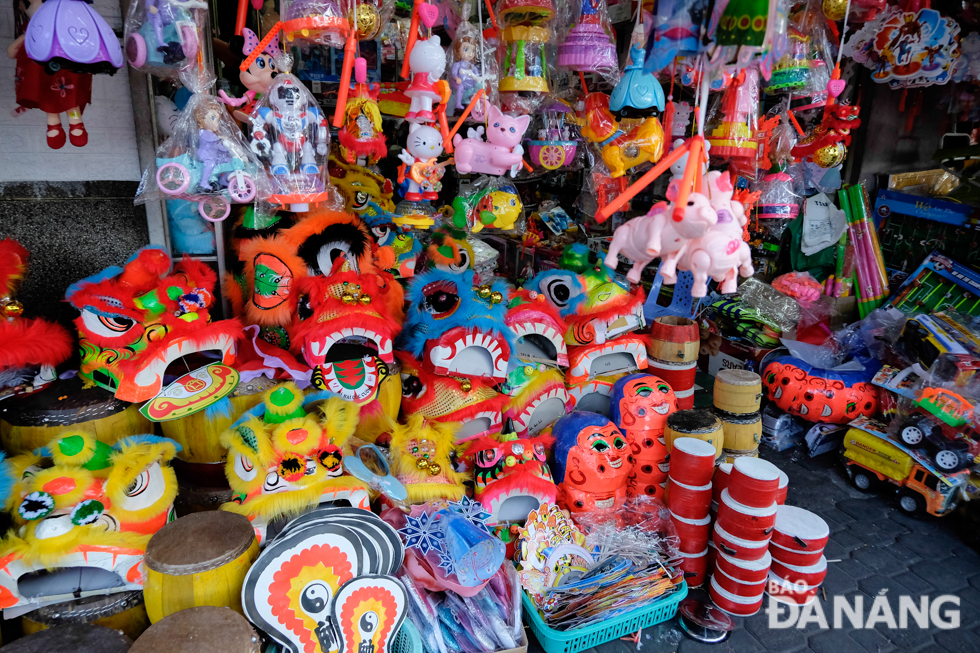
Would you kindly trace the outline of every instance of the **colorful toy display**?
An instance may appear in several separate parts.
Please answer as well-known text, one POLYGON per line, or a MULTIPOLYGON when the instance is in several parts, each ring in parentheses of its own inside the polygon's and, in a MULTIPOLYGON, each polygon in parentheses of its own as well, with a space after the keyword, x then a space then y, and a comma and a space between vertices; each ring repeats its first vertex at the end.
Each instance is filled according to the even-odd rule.
POLYGON ((531 511, 544 503, 554 503, 558 492, 547 464, 547 452, 554 440, 551 436, 542 435, 531 438, 519 439, 512 434, 504 434, 494 437, 484 437, 472 442, 466 450, 466 456, 474 461, 475 496, 490 512, 492 523, 524 522, 531 511))
POLYGON ((869 382, 881 365, 877 361, 865 359, 860 362, 864 367, 860 372, 839 372, 818 369, 801 360, 791 357, 781 357, 768 365, 762 375, 765 388, 769 398, 782 410, 812 422, 842 423, 860 416, 874 416, 878 406, 878 390, 869 382))

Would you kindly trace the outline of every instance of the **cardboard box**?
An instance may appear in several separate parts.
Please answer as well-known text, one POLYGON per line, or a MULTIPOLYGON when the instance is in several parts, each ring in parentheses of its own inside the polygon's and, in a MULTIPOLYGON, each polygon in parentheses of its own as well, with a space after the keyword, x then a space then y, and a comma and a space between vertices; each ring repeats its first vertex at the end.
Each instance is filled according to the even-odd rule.
POLYGON ((713 334, 702 328, 701 333, 701 344, 698 362, 698 368, 713 377, 721 369, 745 369, 761 374, 762 360, 776 348, 760 348, 734 341, 724 336, 713 334))
POLYGON ((528 639, 526 627, 522 629, 521 641, 518 647, 509 649, 504 649, 496 653, 527 653, 528 647, 528 639))

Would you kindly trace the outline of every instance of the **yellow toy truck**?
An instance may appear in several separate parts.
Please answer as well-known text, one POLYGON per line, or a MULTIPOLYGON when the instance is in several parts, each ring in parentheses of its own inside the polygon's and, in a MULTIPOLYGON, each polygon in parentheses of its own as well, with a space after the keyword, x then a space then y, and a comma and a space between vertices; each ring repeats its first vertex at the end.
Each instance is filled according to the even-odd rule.
POLYGON ((841 456, 852 484, 860 491, 868 492, 884 486, 896 494, 898 506, 902 511, 912 515, 930 514, 936 516, 946 515, 956 507, 960 486, 947 484, 944 479, 924 467, 898 446, 878 436, 856 428, 850 428, 845 435, 841 450, 841 456))

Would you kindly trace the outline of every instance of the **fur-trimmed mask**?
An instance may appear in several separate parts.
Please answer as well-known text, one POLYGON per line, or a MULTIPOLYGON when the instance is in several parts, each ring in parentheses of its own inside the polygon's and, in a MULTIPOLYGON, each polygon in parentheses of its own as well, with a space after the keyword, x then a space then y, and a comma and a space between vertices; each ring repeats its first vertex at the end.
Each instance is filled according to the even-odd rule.
POLYGON ((406 416, 419 415, 426 419, 444 423, 454 423, 459 426, 455 434, 457 443, 501 432, 503 421, 502 411, 509 398, 497 392, 488 381, 450 376, 440 376, 424 370, 412 357, 404 352, 396 352, 400 368, 402 395, 402 410, 406 416))
POLYGON ((559 312, 543 293, 525 289, 519 289, 512 292, 505 321, 506 325, 512 330, 516 339, 516 354, 523 360, 567 367, 569 363, 566 343, 564 337, 567 330, 567 325, 559 312))
POLYGON ((478 378, 499 382, 505 380, 514 344, 512 333, 505 326, 506 304, 509 294, 509 286, 501 279, 489 285, 474 286, 474 272, 452 273, 436 269, 414 276, 409 291, 410 307, 399 343, 399 348, 409 353, 428 370, 436 374, 478 378))
MULTIPOLYGON (((71 285, 65 297, 82 315, 76 320, 82 357, 79 374, 86 386, 97 385, 114 393, 118 399, 130 402, 141 402, 151 399, 163 388, 168 364, 197 352, 216 351, 224 364, 235 362, 236 341, 242 338, 242 326, 237 319, 211 322, 210 310, 214 303, 215 273, 205 264, 186 257, 175 265, 164 248, 150 246, 140 250, 121 267, 112 267, 71 285)), ((178 376, 188 370, 182 365, 178 376)))
POLYGON ((523 523, 529 513, 543 503, 555 503, 558 491, 547 464, 547 454, 554 440, 551 436, 543 435, 528 439, 517 439, 516 434, 503 434, 493 437, 484 437, 472 442, 466 452, 466 457, 473 460, 475 486, 474 495, 493 516, 492 523, 512 522, 517 521, 523 523))
POLYGON ((322 392, 305 397, 294 383, 286 383, 267 391, 264 402, 247 412, 221 436, 221 442, 229 451, 224 472, 233 491, 233 501, 223 505, 222 509, 244 515, 250 520, 262 545, 272 538, 291 518, 315 508, 322 503, 339 502, 365 509, 369 507, 368 486, 354 477, 343 475, 343 456, 350 453, 347 442, 357 426, 358 406, 330 393, 322 392))
POLYGON ((68 359, 72 350, 72 338, 66 329, 59 324, 39 318, 23 318, 24 307, 15 297, 16 291, 27 270, 28 251, 12 238, 0 240, 0 344, 0 400, 10 394, 37 389, 57 378, 56 366, 68 359))
POLYGON ((176 518, 172 506, 178 487, 174 472, 167 464, 181 447, 172 440, 150 435, 130 436, 110 447, 86 431, 67 432, 41 450, 9 459, 4 470, 15 485, 5 496, 17 527, 0 544, 0 609, 46 601, 59 601, 89 595, 143 589, 143 557, 151 535, 176 518))

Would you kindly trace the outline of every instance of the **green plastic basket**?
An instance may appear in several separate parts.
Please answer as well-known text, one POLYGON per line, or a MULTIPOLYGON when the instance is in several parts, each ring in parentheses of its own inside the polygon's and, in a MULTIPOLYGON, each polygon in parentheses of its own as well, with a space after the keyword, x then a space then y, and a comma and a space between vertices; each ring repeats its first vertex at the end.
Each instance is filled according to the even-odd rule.
POLYGON ((412 622, 406 617, 403 622, 389 649, 390 653, 423 653, 423 644, 419 632, 412 622))
POLYGON ((656 603, 636 609, 612 619, 593 626, 565 631, 559 631, 551 628, 544 623, 529 596, 525 592, 522 599, 524 618, 543 649, 548 653, 573 653, 600 645, 634 633, 642 628, 646 628, 673 618, 677 612, 678 604, 689 594, 685 581, 679 591, 656 603))

